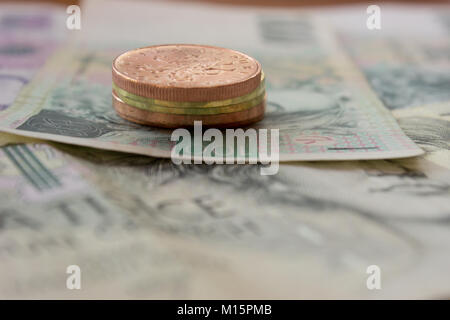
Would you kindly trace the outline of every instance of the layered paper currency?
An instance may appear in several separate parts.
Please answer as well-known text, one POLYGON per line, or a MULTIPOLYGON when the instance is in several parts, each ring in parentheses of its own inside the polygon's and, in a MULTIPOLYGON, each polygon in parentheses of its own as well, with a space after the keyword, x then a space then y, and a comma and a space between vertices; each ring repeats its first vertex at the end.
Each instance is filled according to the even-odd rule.
MULTIPOLYGON (((450 104, 445 91, 448 60, 436 47, 449 48, 446 10, 414 10, 403 7, 388 7, 386 24, 413 16, 415 21, 432 21, 436 29, 426 31, 439 37, 439 44, 419 33, 405 44, 403 31, 387 29, 390 40, 377 39, 380 51, 372 51, 368 37, 335 25, 341 59, 325 63, 321 58, 334 50, 312 46, 310 57, 318 56, 317 63, 303 63, 308 53, 297 60, 289 54, 300 40, 308 43, 320 41, 311 36, 313 10, 305 19, 305 12, 292 13, 256 10, 251 13, 228 7, 203 8, 204 15, 199 18, 200 6, 186 5, 182 20, 184 29, 162 27, 151 33, 154 42, 194 42, 200 31, 209 44, 245 47, 273 71, 272 93, 287 106, 297 91, 304 96, 314 95, 315 106, 297 119, 290 112, 273 123, 287 124, 286 132, 298 132, 297 120, 306 119, 302 125, 329 129, 331 134, 356 132, 351 119, 362 116, 358 108, 333 109, 325 100, 348 85, 335 80, 366 76, 370 87, 364 81, 360 89, 373 104, 363 104, 375 112, 383 104, 390 109, 405 132, 427 153, 423 156, 409 159, 359 161, 295 162, 282 164, 276 176, 261 176, 257 165, 174 165, 170 160, 69 145, 65 135, 63 143, 14 145, 0 148, 0 297, 5 298, 373 298, 449 298, 450 232, 448 225, 450 210, 450 180, 448 142, 450 104), (206 29, 200 24, 185 21, 216 21, 220 17, 230 25, 235 21, 250 21, 239 37, 221 30, 217 23, 206 29), (82 290, 68 290, 65 286, 67 265, 78 264, 82 271, 82 290), (368 290, 366 267, 377 264, 382 272, 382 290, 368 290), (268 39, 266 52, 259 45, 263 38, 268 39), (391 80, 388 88, 376 79, 391 80), (371 58, 363 61, 360 52, 371 58), (415 53, 413 60, 406 52, 415 53)), ((106 101, 93 94, 107 89, 106 68, 110 49, 117 49, 118 44, 112 42, 92 52, 91 60, 59 65, 66 70, 79 70, 67 82, 49 86, 53 111, 63 112, 81 107, 79 117, 121 128, 128 134, 129 123, 116 122, 115 114, 106 112, 106 101), (104 114, 95 113, 95 106, 103 106, 104 114), (91 87, 77 85, 87 80, 91 87)), ((92 30, 92 38, 101 39, 101 30, 129 35, 123 44, 141 46, 140 37, 149 33, 132 27, 145 21, 164 22, 175 8, 169 4, 152 4, 111 1, 85 5, 86 13, 97 17, 107 7, 111 16, 125 14, 130 20, 115 28, 113 24, 92 30), (129 33, 127 27, 142 33, 129 33)), ((334 10, 320 15, 331 21, 345 20, 348 26, 358 22, 354 17, 365 16, 365 8, 350 7, 344 12, 334 10)), ((50 61, 59 63, 81 52, 77 50, 50 61)), ((380 108, 381 120, 391 119, 387 109, 380 108)), ((34 84, 43 88, 45 76, 34 84)), ((274 106, 274 114, 285 109, 274 106)), ((25 118, 30 107, 23 105, 25 118)), ((24 96, 34 107, 30 94, 24 96)))
MULTIPOLYGON (((21 89, 29 83, 37 70, 43 66, 47 60, 54 52, 64 40, 67 35, 67 30, 61 27, 65 22, 65 16, 60 8, 48 5, 12 5, 2 4, 0 11, 0 44, 1 48, 0 55, 0 85, 2 89, 0 95, 0 113, 11 106, 21 89)), ((16 136, 2 133, 0 136, 0 146, 8 143, 21 142, 34 142, 39 141, 36 139, 16 136)))
MULTIPOLYGON (((213 44, 226 45, 250 54, 260 61, 265 71, 268 100, 268 111, 264 120, 253 128, 280 129, 280 161, 313 160, 379 159, 417 156, 423 153, 401 130, 395 120, 369 87, 360 71, 353 65, 342 51, 334 36, 311 16, 304 15, 297 16, 287 15, 275 17, 257 15, 248 11, 245 21, 257 34, 240 33, 224 25, 216 31, 218 35, 233 32, 238 39, 234 40, 234 45, 218 42, 213 44), (293 25, 303 38, 299 41, 289 39, 281 46, 276 38, 285 36, 285 29, 293 25), (259 43, 243 46, 243 37, 259 39, 259 43)), ((111 60, 120 53, 129 49, 129 43, 117 43, 117 37, 103 37, 94 44, 88 36, 81 38, 82 46, 71 43, 59 50, 33 80, 18 95, 14 104, 0 112, 0 131, 31 137, 104 149, 168 158, 175 143, 171 140, 171 131, 136 125, 120 118, 111 107, 111 60)), ((200 13, 199 23, 206 23, 214 17, 219 21, 227 17, 226 13, 210 9, 200 13)), ((169 22, 182 34, 190 32, 181 21, 169 22)), ((164 28, 158 20, 148 19, 150 29, 164 28)), ((158 44, 158 37, 150 37, 145 45, 158 44)), ((198 33, 196 43, 204 42, 202 35, 198 33)), ((99 28, 87 22, 85 28, 99 28)), ((92 21, 97 21, 92 11, 92 21)))

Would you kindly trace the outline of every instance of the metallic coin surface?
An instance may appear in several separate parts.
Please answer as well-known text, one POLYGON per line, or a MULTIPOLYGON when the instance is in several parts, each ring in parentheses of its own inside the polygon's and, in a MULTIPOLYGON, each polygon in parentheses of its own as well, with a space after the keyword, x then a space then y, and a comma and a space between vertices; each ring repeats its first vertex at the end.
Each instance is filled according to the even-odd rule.
POLYGON ((222 100, 243 96, 255 90, 261 84, 261 66, 255 59, 240 52, 224 48, 208 46, 183 44, 163 45, 153 46, 132 50, 124 53, 116 58, 113 63, 113 81, 116 86, 132 94, 144 97, 169 101, 200 102, 222 100))
POLYGON ((264 91, 252 98, 239 103, 231 102, 227 105, 216 107, 210 107, 206 106, 200 107, 180 107, 176 105, 169 106, 157 104, 152 102, 134 100, 125 95, 121 94, 114 89, 112 94, 124 103, 130 106, 153 112, 166 113, 185 115, 211 115, 227 113, 231 113, 244 110, 249 109, 261 103, 265 98, 265 93, 264 91))
POLYGON ((136 123, 154 126, 169 128, 188 127, 194 125, 194 121, 202 121, 202 125, 206 126, 223 127, 233 127, 244 126, 261 120, 264 116, 266 105, 265 99, 259 104, 249 109, 232 113, 227 113, 211 115, 183 115, 167 113, 153 112, 141 109, 127 105, 113 93, 113 105, 117 113, 123 118, 136 123))

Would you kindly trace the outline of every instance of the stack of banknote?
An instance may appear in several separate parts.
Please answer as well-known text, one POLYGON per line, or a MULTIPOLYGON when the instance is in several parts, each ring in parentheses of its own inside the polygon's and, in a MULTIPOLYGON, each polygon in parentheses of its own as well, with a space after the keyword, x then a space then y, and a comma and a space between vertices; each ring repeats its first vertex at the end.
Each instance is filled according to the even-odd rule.
POLYGON ((82 30, 66 30, 66 8, 0 5, 0 231, 0 298, 450 298, 450 7, 382 6, 381 30, 367 30, 365 6, 286 10, 155 2, 99 1, 81 3, 82 30), (267 93, 267 111, 265 119, 251 127, 280 130, 280 171, 274 176, 260 176, 260 165, 174 165, 170 159, 171 131, 131 123, 119 117, 111 106, 111 62, 116 55, 133 48, 166 43, 199 43, 236 49, 255 57, 264 67, 267 93), (82 290, 70 290, 66 288, 67 266, 78 265, 82 272, 82 290), (371 290, 367 287, 368 267, 375 264, 381 271, 382 288, 371 290))

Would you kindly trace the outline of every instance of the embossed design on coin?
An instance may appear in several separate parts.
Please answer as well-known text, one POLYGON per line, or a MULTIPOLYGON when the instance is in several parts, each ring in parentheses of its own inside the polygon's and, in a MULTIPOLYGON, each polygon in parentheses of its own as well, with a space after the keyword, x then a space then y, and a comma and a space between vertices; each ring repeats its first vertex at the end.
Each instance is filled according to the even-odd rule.
POLYGON ((260 68, 257 62, 252 58, 242 53, 236 51, 223 48, 205 46, 189 45, 166 45, 143 48, 128 52, 118 57, 114 64, 115 69, 125 76, 140 82, 168 87, 190 88, 197 87, 213 87, 245 81, 260 72, 260 68))

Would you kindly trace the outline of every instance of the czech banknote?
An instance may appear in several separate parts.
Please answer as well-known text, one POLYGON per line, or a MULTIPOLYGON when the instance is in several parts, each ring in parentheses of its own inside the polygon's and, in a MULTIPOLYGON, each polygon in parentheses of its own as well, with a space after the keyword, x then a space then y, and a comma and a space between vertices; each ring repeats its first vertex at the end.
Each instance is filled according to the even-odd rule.
POLYGON ((424 8, 416 10, 414 14, 396 7, 390 15, 392 20, 396 17, 401 27, 390 28, 381 34, 365 32, 358 30, 343 30, 340 34, 340 39, 347 51, 367 78, 371 86, 387 108, 390 109, 404 131, 427 152, 424 158, 446 168, 450 168, 450 29, 448 25, 450 14, 450 8, 448 7, 424 8), (402 23, 402 20, 412 21, 414 16, 417 24, 402 23))
POLYGON ((1 215, 2 227, 0 255, 0 295, 4 297, 51 298, 71 297, 88 298, 400 298, 445 297, 448 293, 449 241, 448 220, 450 209, 448 175, 443 175, 437 166, 422 172, 412 163, 394 160, 281 164, 277 176, 261 176, 258 165, 174 165, 170 160, 60 144, 57 150, 47 145, 4 146, 0 152, 2 190, 1 215), (374 263, 382 269, 382 291, 372 291, 366 288, 366 268, 374 263), (67 265, 77 264, 82 270, 82 290, 68 290, 65 286, 67 265))
MULTIPOLYGON (((36 71, 42 66, 55 50, 63 41, 67 34, 64 26, 66 15, 63 9, 57 6, 45 5, 23 5, 1 4, 0 9, 0 85, 2 89, 0 92, 0 111, 9 108, 22 88, 29 83, 36 71)), ((27 142, 38 141, 35 139, 15 136, 1 133, 0 136, 0 145, 17 142, 27 142)))
MULTIPOLYGON (((329 160, 399 158, 419 155, 423 152, 402 132, 394 119, 370 89, 361 73, 347 58, 329 31, 307 15, 293 16, 284 14, 277 16, 255 15, 248 11, 244 17, 256 34, 241 34, 223 27, 216 30, 216 40, 233 31, 236 38, 234 47, 254 56, 262 63, 266 76, 268 95, 268 109, 265 119, 253 128, 280 129, 280 161, 309 160, 329 160), (301 39, 285 37, 294 34, 301 39)), ((136 125, 118 117, 111 106, 111 62, 118 53, 130 48, 130 40, 123 44, 112 44, 110 36, 94 44, 87 39, 81 39, 89 45, 78 46, 73 44, 63 48, 53 56, 32 82, 23 89, 12 105, 0 112, 0 130, 20 135, 98 148, 128 152, 160 157, 170 157, 170 151, 174 144, 171 140, 171 131, 136 125)), ((220 10, 201 12, 207 21, 214 17, 219 20, 226 18, 220 10)), ((194 20, 205 23, 204 19, 194 19, 186 26, 178 25, 179 37, 184 35, 193 36, 188 30, 194 20)), ((161 35, 147 38, 147 45, 159 43, 161 35)), ((149 28, 164 28, 155 21, 149 19, 149 28)), ((159 7, 149 6, 154 15, 159 7)), ((84 28, 96 28, 88 23, 84 28)), ((167 9, 158 13, 168 15, 167 9)), ((198 35, 197 42, 201 41, 203 35, 198 35)), ((115 6, 106 5, 108 11, 115 6)))
MULTIPOLYGON (((29 145, 4 146, 0 151, 0 297, 4 299, 19 298, 31 298, 110 297, 179 297, 192 295, 186 293, 185 283, 206 270, 213 270, 221 259, 188 252, 182 252, 174 246, 169 246, 159 238, 140 227, 139 218, 112 203, 107 194, 95 186, 94 181, 104 179, 97 175, 92 181, 85 178, 93 173, 87 167, 49 146, 41 144, 29 145), (70 291, 66 285, 67 267, 75 264, 80 266, 83 273, 82 291, 70 291)), ((215 274, 204 278, 213 282, 215 274)))

